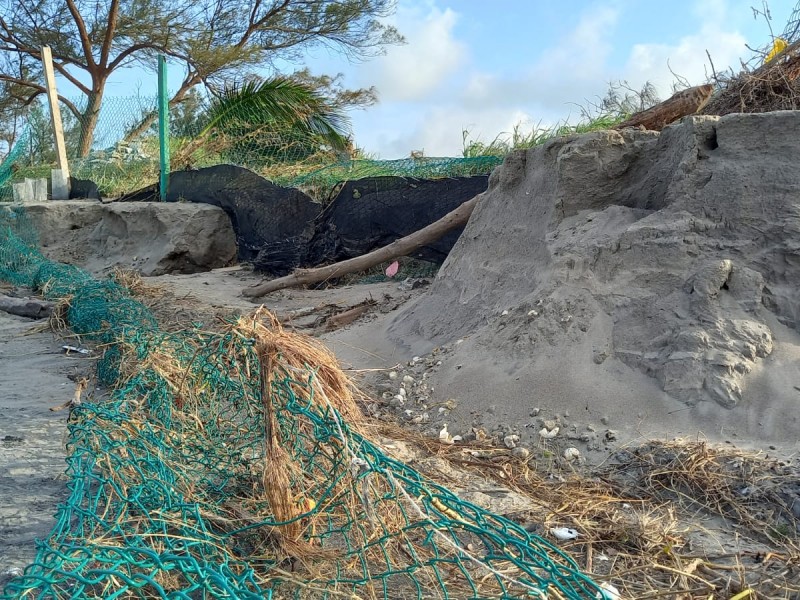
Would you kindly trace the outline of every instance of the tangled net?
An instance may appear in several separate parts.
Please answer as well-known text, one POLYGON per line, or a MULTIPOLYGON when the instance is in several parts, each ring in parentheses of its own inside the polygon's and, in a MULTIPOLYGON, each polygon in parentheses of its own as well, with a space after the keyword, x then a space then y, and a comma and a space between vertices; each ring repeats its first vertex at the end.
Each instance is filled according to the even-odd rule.
POLYGON ((331 598, 336 597, 395 598, 604 598, 606 592, 580 572, 575 562, 550 543, 508 520, 462 500, 386 454, 370 440, 356 402, 357 393, 328 350, 316 340, 283 330, 277 320, 263 309, 225 325, 220 331, 190 330, 171 334, 161 330, 152 314, 115 281, 96 281, 80 269, 47 261, 35 247, 33 231, 20 209, 7 208, 0 219, 0 278, 34 288, 47 298, 62 300, 64 318, 76 333, 98 341, 106 350, 98 365, 98 379, 114 388, 108 398, 73 406, 68 425, 68 500, 60 506, 52 534, 39 543, 36 560, 6 586, 2 598, 331 598))

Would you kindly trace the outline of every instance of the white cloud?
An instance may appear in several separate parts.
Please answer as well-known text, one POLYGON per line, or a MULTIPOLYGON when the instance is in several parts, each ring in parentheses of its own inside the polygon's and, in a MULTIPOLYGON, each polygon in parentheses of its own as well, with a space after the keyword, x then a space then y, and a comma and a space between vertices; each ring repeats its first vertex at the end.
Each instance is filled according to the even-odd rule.
POLYGON ((698 85, 705 82, 711 74, 711 70, 706 51, 710 53, 716 67, 724 69, 729 65, 735 65, 745 49, 745 38, 738 32, 725 31, 711 20, 702 26, 699 32, 683 37, 675 45, 657 44, 637 44, 632 47, 623 77, 636 87, 647 81, 653 83, 664 99, 671 94, 671 87, 676 78, 672 72, 685 79, 692 85, 698 85))
POLYGON ((377 86, 381 102, 422 100, 441 87, 448 77, 458 70, 465 62, 468 53, 466 45, 454 38, 453 30, 459 16, 451 9, 441 10, 435 7, 406 7, 398 12, 394 23, 406 38, 407 44, 390 48, 385 55, 365 65, 361 75, 362 84, 377 86))
POLYGON ((521 109, 510 110, 504 107, 491 107, 478 111, 451 103, 435 106, 415 114, 415 119, 409 120, 405 110, 387 106, 376 107, 373 112, 356 117, 354 124, 358 132, 357 139, 360 145, 374 152, 379 149, 380 159, 390 159, 408 157, 411 151, 423 151, 426 156, 435 157, 460 156, 463 149, 462 132, 466 131, 469 139, 489 144, 498 136, 509 136, 516 125, 522 124, 522 133, 527 133, 540 124, 528 113, 521 109))
POLYGON ((598 7, 583 14, 575 28, 554 46, 546 49, 529 69, 516 77, 499 77, 484 73, 472 73, 463 91, 463 100, 466 105, 478 109, 484 106, 512 106, 527 105, 539 113, 541 118, 554 111, 559 111, 563 116, 566 102, 581 102, 588 90, 605 85, 606 62, 612 49, 611 41, 619 12, 611 7, 598 7))
MULTIPOLYGON (((533 51, 533 60, 511 75, 469 67, 465 62, 469 57, 464 45, 454 37, 455 13, 435 8, 434 0, 419 0, 427 3, 423 12, 405 14, 401 30, 408 36, 409 46, 392 50, 383 62, 374 64, 373 76, 382 94, 381 103, 355 119, 358 142, 369 151, 378 152, 383 159, 407 156, 411 150, 424 150, 427 156, 458 156, 462 152, 462 129, 488 143, 501 132, 510 132, 517 123, 527 122, 526 127, 578 121, 581 106, 604 96, 611 81, 624 80, 637 89, 646 81, 654 83, 663 99, 669 96, 675 79, 669 68, 695 85, 706 82, 707 48, 719 70, 738 63, 738 58, 745 50, 745 39, 734 25, 725 0, 695 0, 692 20, 675 43, 649 43, 636 39, 636 31, 619 31, 618 3, 593 6, 582 13, 576 25, 556 43, 545 49, 520 46, 520 52, 533 51), (416 14, 418 26, 410 26, 409 14, 416 14), (611 64, 613 55, 624 57, 615 65, 611 64), (626 39, 628 46, 614 47, 626 39)), ((519 55, 509 64, 524 64, 519 55)))

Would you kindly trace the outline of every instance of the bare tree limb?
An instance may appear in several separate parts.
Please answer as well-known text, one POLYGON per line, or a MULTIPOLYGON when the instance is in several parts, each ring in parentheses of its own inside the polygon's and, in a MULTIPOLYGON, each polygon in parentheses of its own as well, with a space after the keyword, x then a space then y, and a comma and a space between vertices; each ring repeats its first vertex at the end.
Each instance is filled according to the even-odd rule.
POLYGON ((384 247, 364 255, 315 269, 299 269, 290 275, 261 283, 243 290, 244 297, 256 298, 281 289, 319 282, 335 277, 340 277, 346 274, 361 271, 392 259, 407 255, 424 246, 438 239, 451 230, 467 223, 475 207, 483 194, 479 194, 433 223, 384 247))
POLYGON ((100 65, 105 68, 107 66, 111 45, 116 32, 119 13, 119 0, 112 0, 111 4, 109 8, 108 23, 106 29, 105 36, 101 47, 100 58, 100 65))
POLYGON ((75 4, 74 0, 66 0, 67 5, 75 23, 79 33, 80 41, 87 63, 88 70, 93 73, 94 73, 96 65, 92 52, 91 41, 82 16, 81 15, 79 10, 75 4))
MULTIPOLYGON (((46 89, 44 86, 28 81, 6 75, 0 74, 0 81, 4 81, 33 89, 35 93, 27 99, 26 104, 28 104, 38 95, 46 93, 46 89)), ((59 94, 58 99, 78 118, 80 118, 81 113, 76 105, 70 100, 59 94)))

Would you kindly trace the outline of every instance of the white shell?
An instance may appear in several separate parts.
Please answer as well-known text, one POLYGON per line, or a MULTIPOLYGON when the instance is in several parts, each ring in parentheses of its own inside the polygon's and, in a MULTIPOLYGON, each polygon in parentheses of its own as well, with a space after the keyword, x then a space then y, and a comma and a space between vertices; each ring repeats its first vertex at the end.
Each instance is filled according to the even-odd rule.
POLYGON ((454 439, 449 433, 447 429, 447 424, 445 423, 443 427, 439 433, 439 439, 442 443, 450 445, 454 444, 454 439))
POLYGON ((613 585, 607 582, 603 582, 599 587, 604 591, 600 592, 597 592, 595 596, 596 600, 621 600, 621 596, 619 590, 613 585))
POLYGON ((551 431, 546 428, 541 429, 539 432, 540 437, 547 439, 554 439, 557 435, 559 431, 559 427, 554 427, 551 431))
POLYGON ((569 447, 564 450, 563 454, 564 458, 570 461, 578 459, 580 456, 580 452, 577 448, 573 447, 569 447))
POLYGON ((564 527, 565 528, 551 528, 550 531, 554 536, 554 537, 560 541, 566 541, 575 539, 579 536, 578 532, 573 529, 564 527))

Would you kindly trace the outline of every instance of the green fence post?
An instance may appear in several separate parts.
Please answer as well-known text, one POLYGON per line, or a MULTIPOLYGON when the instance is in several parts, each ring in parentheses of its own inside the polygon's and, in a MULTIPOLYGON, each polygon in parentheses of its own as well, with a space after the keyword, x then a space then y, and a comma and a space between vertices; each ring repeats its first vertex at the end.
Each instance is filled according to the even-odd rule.
POLYGON ((169 155, 169 112, 167 82, 167 76, 166 57, 163 55, 158 55, 158 102, 159 124, 160 168, 160 178, 159 182, 160 200, 166 202, 169 182, 170 156, 169 155))

